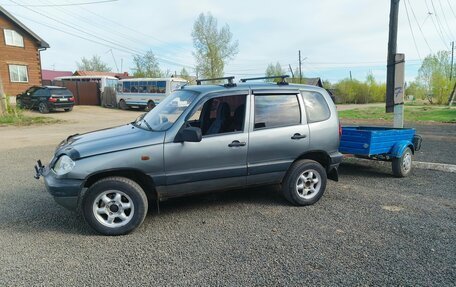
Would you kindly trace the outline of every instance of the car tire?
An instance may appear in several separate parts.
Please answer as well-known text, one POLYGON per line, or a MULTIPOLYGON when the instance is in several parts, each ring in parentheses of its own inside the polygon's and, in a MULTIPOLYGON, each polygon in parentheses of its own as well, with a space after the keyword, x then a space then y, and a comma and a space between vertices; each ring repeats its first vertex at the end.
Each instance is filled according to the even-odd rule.
POLYGON ((327 176, 325 169, 320 163, 312 160, 299 160, 290 167, 282 183, 282 192, 285 198, 292 204, 302 206, 314 204, 321 198, 326 188, 327 176))
POLYGON ((126 105, 125 99, 124 101, 123 99, 119 101, 119 108, 122 110, 127 110, 128 108, 127 103, 126 105))
POLYGON ((149 111, 153 109, 154 107, 155 109, 156 104, 155 106, 154 100, 153 102, 152 100, 148 102, 146 107, 146 111, 149 111))
POLYGON ((64 110, 65 112, 69 112, 73 110, 73 107, 69 107, 71 108, 65 108, 64 110))
POLYGON ((38 110, 40 113, 45 114, 49 113, 50 110, 46 102, 40 102, 38 105, 38 110))
POLYGON ((148 202, 146 194, 139 184, 130 179, 122 177, 108 177, 98 181, 89 188, 82 202, 82 213, 87 223, 96 231, 102 234, 111 236, 128 234, 142 224, 147 213, 148 207, 148 202))
POLYGON ((412 150, 408 147, 407 147, 400 158, 393 158, 392 163, 392 171, 394 176, 400 178, 405 177, 409 175, 412 169, 412 150))

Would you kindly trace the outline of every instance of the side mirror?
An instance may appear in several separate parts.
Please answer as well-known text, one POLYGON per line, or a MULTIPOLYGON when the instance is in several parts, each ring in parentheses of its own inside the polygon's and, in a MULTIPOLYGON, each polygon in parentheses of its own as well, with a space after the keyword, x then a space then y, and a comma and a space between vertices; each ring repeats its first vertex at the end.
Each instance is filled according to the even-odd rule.
POLYGON ((187 142, 200 142, 202 139, 202 132, 200 128, 196 127, 186 127, 188 128, 183 129, 181 133, 181 137, 182 141, 187 142))

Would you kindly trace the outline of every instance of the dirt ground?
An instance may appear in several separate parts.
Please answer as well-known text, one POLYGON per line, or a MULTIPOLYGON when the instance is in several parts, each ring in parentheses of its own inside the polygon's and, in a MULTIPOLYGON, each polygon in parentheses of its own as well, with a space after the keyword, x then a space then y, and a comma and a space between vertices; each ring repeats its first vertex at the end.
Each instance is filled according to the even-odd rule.
MULTIPOLYGON (((6 127, 0 127, 0 142, 1 140, 0 150, 4 150, 12 148, 16 148, 47 145, 57 145, 60 141, 73 134, 78 133, 82 133, 107 128, 124 124, 134 121, 137 117, 143 113, 142 111, 109 109, 96 106, 75 106, 73 111, 69 112, 58 111, 47 114, 46 116, 55 118, 64 121, 58 124, 42 125, 36 125, 21 127, 10 126, 6 127)), ((26 111, 25 115, 35 116, 42 115, 35 111, 26 111)))

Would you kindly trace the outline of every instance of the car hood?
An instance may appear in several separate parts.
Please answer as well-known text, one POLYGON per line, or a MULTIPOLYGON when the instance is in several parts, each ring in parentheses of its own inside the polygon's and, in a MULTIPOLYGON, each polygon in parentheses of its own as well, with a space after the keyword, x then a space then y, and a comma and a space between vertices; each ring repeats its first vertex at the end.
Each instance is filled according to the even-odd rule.
POLYGON ((96 131, 83 134, 78 134, 70 136, 59 144, 56 151, 56 158, 61 154, 67 154, 74 160, 86 157, 140 147, 150 145, 160 144, 163 143, 165 132, 154 132, 135 127, 131 124, 96 131))

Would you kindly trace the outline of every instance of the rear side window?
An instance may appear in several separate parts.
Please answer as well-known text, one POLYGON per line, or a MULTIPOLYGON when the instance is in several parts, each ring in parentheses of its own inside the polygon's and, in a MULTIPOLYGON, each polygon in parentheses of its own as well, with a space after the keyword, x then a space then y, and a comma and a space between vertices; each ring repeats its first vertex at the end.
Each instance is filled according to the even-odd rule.
POLYGON ((288 126, 301 124, 301 113, 298 100, 296 95, 255 95, 255 117, 254 128, 256 129, 288 126))
POLYGON ((308 123, 318 122, 323 121, 329 119, 330 115, 330 111, 325 99, 320 93, 316 92, 304 91, 302 93, 307 113, 307 119, 308 123))

